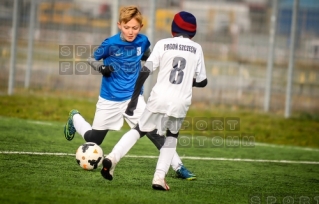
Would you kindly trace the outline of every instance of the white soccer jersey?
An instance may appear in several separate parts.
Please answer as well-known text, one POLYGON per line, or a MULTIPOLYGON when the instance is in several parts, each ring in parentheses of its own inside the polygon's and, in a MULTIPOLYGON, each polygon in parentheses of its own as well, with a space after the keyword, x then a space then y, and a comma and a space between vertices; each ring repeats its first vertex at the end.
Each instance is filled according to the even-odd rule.
POLYGON ((155 45, 153 51, 145 64, 151 71, 155 71, 159 66, 159 69, 157 81, 151 92, 146 108, 153 113, 163 113, 177 118, 181 118, 185 117, 191 103, 193 78, 196 78, 196 82, 200 82, 207 78, 206 73, 203 54, 201 46, 188 38, 178 37, 169 38, 158 41, 155 45))

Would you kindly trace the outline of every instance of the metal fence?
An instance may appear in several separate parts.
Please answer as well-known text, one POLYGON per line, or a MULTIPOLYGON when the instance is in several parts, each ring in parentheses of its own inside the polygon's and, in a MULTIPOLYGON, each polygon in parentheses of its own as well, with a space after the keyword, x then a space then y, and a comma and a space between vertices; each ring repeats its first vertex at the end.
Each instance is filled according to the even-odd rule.
MULTIPOLYGON (((293 10, 293 0, 278 0, 276 12, 276 30, 274 47, 273 52, 269 47, 269 40, 273 7, 272 1, 263 1, 245 0, 231 1, 185 0, 181 1, 168 0, 164 1, 149 0, 123 0, 119 1, 103 0, 47 0, 43 1, 31 0, 18 0, 17 19, 17 30, 14 30, 14 1, 4 0, 0 2, 0 40, 1 44, 0 57, 0 91, 5 95, 10 85, 10 76, 13 76, 13 91, 17 88, 42 89, 53 91, 85 92, 98 96, 101 76, 93 73, 88 69, 84 71, 85 58, 76 55, 77 48, 83 46, 90 50, 112 34, 113 14, 116 8, 127 5, 138 5, 144 16, 144 26, 141 32, 151 37, 153 43, 160 39, 170 37, 170 25, 176 11, 185 10, 192 12, 197 18, 198 29, 194 40, 202 45, 204 52, 209 83, 207 88, 194 90, 193 101, 199 101, 208 104, 223 104, 240 106, 257 109, 262 109, 264 105, 267 76, 268 57, 272 52, 274 56, 273 63, 270 101, 269 105, 271 111, 283 111, 285 107, 286 90, 288 79, 287 74, 291 41, 291 26, 293 10), (73 55, 68 58, 62 58, 60 54, 63 46, 73 51, 73 55), (66 74, 60 71, 67 62, 72 68, 72 72, 66 74), (156 11, 152 12, 152 3, 155 3, 156 11), (118 7, 114 7, 114 2, 119 2, 118 7), (156 19, 152 28, 152 18, 156 19), (12 45, 15 41, 16 52, 12 45), (13 40, 16 31, 16 41, 13 40), (15 53, 15 58, 11 57, 15 53)), ((302 0, 299 4, 295 48, 292 88, 291 106, 293 111, 310 112, 319 112, 319 1, 302 0)), ((155 82, 155 76, 151 76, 145 87, 150 89, 155 82)))

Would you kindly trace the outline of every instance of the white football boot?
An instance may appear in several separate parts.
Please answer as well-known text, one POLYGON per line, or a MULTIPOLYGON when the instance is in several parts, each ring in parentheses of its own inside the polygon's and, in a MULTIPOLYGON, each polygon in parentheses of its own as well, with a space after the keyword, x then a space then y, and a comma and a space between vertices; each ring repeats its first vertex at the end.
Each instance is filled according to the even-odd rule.
POLYGON ((161 179, 155 176, 154 177, 152 183, 152 188, 156 190, 163 190, 168 191, 170 189, 165 180, 166 179, 161 179))
POLYGON ((117 164, 112 156, 109 155, 105 157, 102 162, 103 168, 101 170, 101 175, 106 179, 111 181, 112 179, 113 181, 113 175, 116 164, 117 164))

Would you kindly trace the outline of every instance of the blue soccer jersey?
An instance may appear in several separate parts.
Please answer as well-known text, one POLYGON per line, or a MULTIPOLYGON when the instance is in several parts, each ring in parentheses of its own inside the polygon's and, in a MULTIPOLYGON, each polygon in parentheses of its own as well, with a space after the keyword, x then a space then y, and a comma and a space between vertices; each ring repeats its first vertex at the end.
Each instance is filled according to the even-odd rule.
POLYGON ((114 69, 110 77, 102 77, 102 81, 100 91, 100 96, 106 100, 117 101, 122 101, 130 99, 134 91, 134 87, 141 68, 141 59, 145 51, 149 48, 150 44, 148 38, 144 35, 138 34, 134 41, 130 42, 125 41, 120 38, 120 33, 104 40, 102 43, 94 53, 95 60, 101 60, 102 58, 105 65, 112 65, 114 69))

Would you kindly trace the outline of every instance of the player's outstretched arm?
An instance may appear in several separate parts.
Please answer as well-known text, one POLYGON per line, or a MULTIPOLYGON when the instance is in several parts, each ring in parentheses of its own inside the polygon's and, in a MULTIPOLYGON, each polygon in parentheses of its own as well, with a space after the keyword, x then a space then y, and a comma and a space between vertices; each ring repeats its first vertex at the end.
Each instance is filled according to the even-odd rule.
POLYGON ((111 73, 114 72, 114 68, 110 65, 104 65, 102 61, 98 61, 92 56, 87 59, 88 64, 94 69, 94 70, 99 71, 102 75, 106 77, 110 77, 111 73))
POLYGON ((141 69, 135 85, 133 94, 125 112, 126 115, 132 116, 134 111, 136 108, 138 100, 138 98, 140 94, 142 87, 144 83, 148 77, 150 73, 150 69, 147 67, 145 66, 144 65, 142 69, 141 69))

